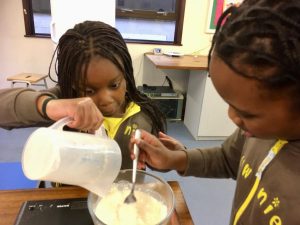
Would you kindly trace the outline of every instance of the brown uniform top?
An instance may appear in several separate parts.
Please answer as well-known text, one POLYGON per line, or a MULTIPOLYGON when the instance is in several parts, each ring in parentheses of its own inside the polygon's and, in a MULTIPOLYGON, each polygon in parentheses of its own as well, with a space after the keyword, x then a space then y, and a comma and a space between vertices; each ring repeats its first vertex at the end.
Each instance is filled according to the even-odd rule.
POLYGON ((199 149, 187 150, 188 160, 188 167, 184 175, 189 175, 201 177, 228 178, 236 179, 236 188, 234 197, 230 224, 247 225, 296 225, 300 224, 300 141, 289 142, 283 146, 282 150, 278 153, 266 168, 262 175, 261 179, 252 197, 248 196, 255 183, 257 170, 263 160, 267 155, 272 146, 275 144, 276 140, 264 140, 256 138, 246 138, 241 130, 237 129, 235 133, 224 142, 221 147, 206 149, 199 149), (235 218, 238 213, 239 219, 234 223, 235 218), (250 203, 244 203, 247 198, 250 203))

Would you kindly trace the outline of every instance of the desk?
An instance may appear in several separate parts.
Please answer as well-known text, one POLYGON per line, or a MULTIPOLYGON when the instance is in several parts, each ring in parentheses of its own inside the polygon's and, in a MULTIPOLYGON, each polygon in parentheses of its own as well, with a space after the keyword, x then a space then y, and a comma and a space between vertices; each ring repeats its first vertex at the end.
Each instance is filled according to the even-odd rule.
POLYGON ((20 73, 12 76, 7 77, 7 81, 11 81, 11 87, 13 88, 15 83, 25 83, 27 87, 30 87, 32 85, 40 86, 44 86, 47 90, 48 86, 47 85, 46 78, 49 76, 44 74, 25 73, 20 73), (43 81, 43 84, 39 84, 37 83, 41 81, 43 81))
POLYGON ((155 55, 151 53, 145 53, 146 58, 150 60, 157 69, 167 69, 190 70, 187 92, 184 121, 185 126, 196 140, 223 140, 234 131, 235 125, 230 120, 227 115, 227 105, 220 97, 216 91, 210 79, 207 79, 208 75, 207 68, 207 56, 199 56, 185 55, 181 57, 171 57, 163 55, 155 55))
POLYGON ((185 55, 181 57, 171 57, 163 55, 155 55, 151 53, 145 53, 146 56, 157 68, 162 69, 170 69, 191 70, 207 70, 207 57, 205 56, 199 56, 185 55))
MULTIPOLYGON (((73 187, 49 188, 30 189, 24 190, 0 191, 0 225, 13 225, 14 223, 20 208, 23 202, 29 200, 40 200, 55 199, 78 198, 87 197, 88 191, 79 187, 73 187)), ((174 181, 168 181, 174 193, 176 200, 175 212, 172 217, 170 225, 178 225, 182 224, 187 225, 192 225, 193 223, 191 216, 188 209, 183 195, 178 182, 174 181)))

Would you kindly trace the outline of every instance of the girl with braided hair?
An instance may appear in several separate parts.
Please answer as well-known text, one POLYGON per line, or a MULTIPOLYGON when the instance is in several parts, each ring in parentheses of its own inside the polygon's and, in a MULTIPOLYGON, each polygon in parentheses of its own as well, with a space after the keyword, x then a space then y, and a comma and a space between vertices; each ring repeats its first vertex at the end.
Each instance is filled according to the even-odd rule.
POLYGON ((175 169, 180 175, 189 176, 223 178, 231 178, 236 180, 236 188, 233 203, 230 224, 235 225, 300 225, 299 209, 300 203, 300 92, 300 0, 246 0, 238 7, 232 7, 225 11, 220 17, 209 54, 209 71, 210 77, 218 93, 228 104, 228 115, 238 128, 221 146, 207 149, 193 149, 187 150, 176 140, 167 136, 160 140, 143 130, 139 140, 131 139, 131 144, 137 143, 140 148, 139 168, 144 168, 146 164, 158 169, 175 169))
POLYGON ((97 21, 86 21, 76 25, 65 32, 60 39, 57 48, 57 57, 55 65, 59 85, 51 89, 40 92, 25 88, 5 89, 1 90, 1 99, 3 107, 0 113, 0 126, 9 129, 21 127, 48 125, 66 116, 73 118, 68 126, 77 130, 93 133, 103 124, 109 137, 116 140, 122 150, 122 169, 132 168, 132 162, 128 148, 130 136, 135 130, 139 128, 147 130, 157 136, 160 131, 165 131, 166 127, 165 117, 151 99, 137 90, 135 83, 131 58, 125 42, 118 30, 105 23, 97 21))

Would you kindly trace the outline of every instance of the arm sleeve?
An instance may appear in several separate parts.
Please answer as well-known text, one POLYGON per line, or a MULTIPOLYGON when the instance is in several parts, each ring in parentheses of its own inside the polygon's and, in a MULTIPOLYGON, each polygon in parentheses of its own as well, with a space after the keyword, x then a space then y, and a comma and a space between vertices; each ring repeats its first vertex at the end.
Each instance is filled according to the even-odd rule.
POLYGON ((45 119, 38 111, 36 105, 37 99, 42 95, 47 95, 52 96, 57 98, 60 92, 58 86, 53 88, 45 91, 37 91, 32 89, 26 88, 12 88, 4 89, 0 90, 0 102, 1 106, 0 113, 0 127, 6 129, 18 128, 25 127, 35 126, 39 126, 39 124, 44 124, 48 123, 49 125, 49 120, 45 119))
POLYGON ((240 161, 240 159, 244 144, 245 140, 242 130, 237 129, 232 135, 228 137, 220 147, 209 148, 205 149, 195 149, 185 150, 187 154, 188 160, 188 165, 186 171, 181 175, 186 176, 208 177, 213 178, 231 178, 236 179, 240 161))

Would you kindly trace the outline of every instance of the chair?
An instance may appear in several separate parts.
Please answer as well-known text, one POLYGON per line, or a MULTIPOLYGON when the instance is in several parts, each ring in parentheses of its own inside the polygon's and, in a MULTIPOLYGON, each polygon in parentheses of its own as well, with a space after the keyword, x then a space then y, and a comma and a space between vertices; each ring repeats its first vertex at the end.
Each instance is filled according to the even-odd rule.
POLYGON ((31 180, 26 177, 23 172, 21 163, 19 162, 1 162, 0 165, 0 190, 6 190, 25 189, 36 188, 40 187, 40 181, 36 180, 31 180))
POLYGON ((11 81, 11 87, 13 88, 15 83, 25 83, 26 85, 26 87, 31 87, 31 85, 40 86, 44 86, 47 90, 48 86, 46 80, 46 79, 48 75, 41 74, 27 73, 21 73, 11 76, 7 77, 7 81, 11 81), (37 82, 43 81, 43 83, 42 84, 37 82))

